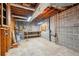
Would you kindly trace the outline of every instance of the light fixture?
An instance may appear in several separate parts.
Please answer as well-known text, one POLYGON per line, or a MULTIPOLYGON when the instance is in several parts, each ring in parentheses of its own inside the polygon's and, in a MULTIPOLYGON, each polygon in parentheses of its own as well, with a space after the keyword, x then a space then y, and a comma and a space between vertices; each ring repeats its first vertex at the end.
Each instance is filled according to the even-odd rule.
POLYGON ((43 23, 43 22, 39 22, 38 25, 44 24, 43 23))
POLYGON ((27 22, 30 22, 32 17, 30 17, 32 16, 28 17, 27 22))

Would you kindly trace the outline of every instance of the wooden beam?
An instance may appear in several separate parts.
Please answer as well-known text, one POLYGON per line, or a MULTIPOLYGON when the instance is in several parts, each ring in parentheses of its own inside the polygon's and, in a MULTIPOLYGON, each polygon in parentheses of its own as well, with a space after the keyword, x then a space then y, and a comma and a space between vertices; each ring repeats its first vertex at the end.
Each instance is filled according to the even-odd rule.
POLYGON ((8 24, 10 27, 11 21, 11 8, 9 3, 7 3, 7 14, 8 24))
POLYGON ((36 11, 35 10, 34 8, 25 7, 21 5, 15 4, 9 4, 12 6, 24 9, 32 11, 36 11))
POLYGON ((13 15, 12 16, 12 17, 17 18, 23 19, 27 19, 29 18, 21 16, 13 15))

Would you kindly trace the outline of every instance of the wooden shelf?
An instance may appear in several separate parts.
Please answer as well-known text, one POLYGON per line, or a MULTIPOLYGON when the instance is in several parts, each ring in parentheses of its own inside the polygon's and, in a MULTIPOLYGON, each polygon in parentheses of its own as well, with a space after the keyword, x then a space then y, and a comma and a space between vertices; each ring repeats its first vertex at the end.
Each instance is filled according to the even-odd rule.
POLYGON ((35 32, 24 32, 24 37, 25 39, 28 38, 40 37, 41 36, 41 32, 39 31, 35 32))
POLYGON ((4 11, 7 11, 5 10, 7 9, 3 8, 4 11))
POLYGON ((7 19, 5 18, 7 17, 3 16, 4 19, 7 19))
POLYGON ((10 26, 8 24, 8 18, 11 18, 7 16, 10 16, 9 11, 10 13, 10 5, 7 3, 1 3, 0 6, 1 6, 0 11, 1 11, 0 14, 0 48, 1 48, 0 52, 0 56, 5 56, 5 53, 8 52, 9 49, 11 44, 10 31, 10 26), (6 16, 6 14, 7 14, 7 15, 6 16), (6 34, 6 35, 5 36, 5 34, 6 34))
POLYGON ((2 21, 3 24, 1 25, 6 25, 7 27, 7 21, 6 12, 7 14, 6 9, 6 5, 7 4, 3 3, 3 23, 2 21))

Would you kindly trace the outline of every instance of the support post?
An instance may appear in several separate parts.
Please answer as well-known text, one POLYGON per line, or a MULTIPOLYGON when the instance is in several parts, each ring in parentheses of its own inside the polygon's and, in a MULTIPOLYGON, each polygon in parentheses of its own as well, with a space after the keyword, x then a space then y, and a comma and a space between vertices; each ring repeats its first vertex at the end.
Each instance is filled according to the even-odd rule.
POLYGON ((49 18, 49 41, 51 41, 51 33, 50 22, 50 16, 49 18))

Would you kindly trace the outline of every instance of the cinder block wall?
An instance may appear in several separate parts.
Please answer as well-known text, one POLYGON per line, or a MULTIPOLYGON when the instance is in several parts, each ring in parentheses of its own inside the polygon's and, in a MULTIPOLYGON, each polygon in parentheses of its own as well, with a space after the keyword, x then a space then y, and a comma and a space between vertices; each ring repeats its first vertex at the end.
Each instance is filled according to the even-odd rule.
MULTIPOLYGON (((55 15, 51 17, 51 20, 55 20, 51 23, 54 23, 55 27, 55 32, 57 32, 58 40, 58 44, 60 44, 66 47, 79 51, 79 5, 75 6, 67 10, 55 15)), ((53 30, 53 29, 51 26, 52 30, 53 30)), ((62 48, 61 47, 61 49, 62 49, 62 48)))
MULTIPOLYGON (((55 36, 54 38, 55 32, 55 21, 53 17, 52 16, 50 22, 51 34, 51 38, 52 42, 55 42, 55 36)), ((49 19, 46 20, 48 21, 46 21, 48 25, 48 27, 46 31, 41 32, 41 37, 46 39, 49 40, 49 19)))
POLYGON ((19 21, 17 22, 16 23, 16 28, 17 26, 19 30, 21 25, 22 29, 23 27, 23 31, 29 32, 30 31, 40 31, 40 26, 38 26, 32 23, 32 24, 19 21))
MULTIPOLYGON (((49 40, 49 28, 47 28, 46 31, 41 32, 41 37, 46 39, 49 40)), ((46 22, 47 24, 49 26, 48 22, 48 18, 46 22)))

